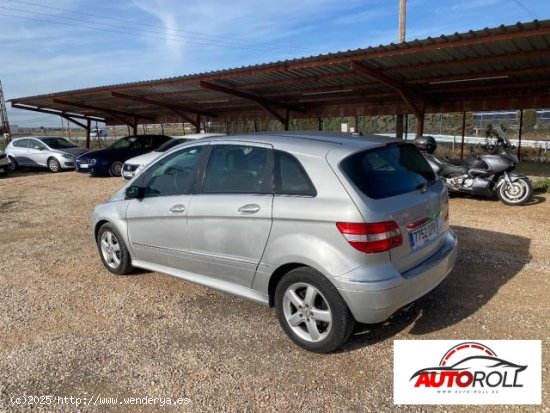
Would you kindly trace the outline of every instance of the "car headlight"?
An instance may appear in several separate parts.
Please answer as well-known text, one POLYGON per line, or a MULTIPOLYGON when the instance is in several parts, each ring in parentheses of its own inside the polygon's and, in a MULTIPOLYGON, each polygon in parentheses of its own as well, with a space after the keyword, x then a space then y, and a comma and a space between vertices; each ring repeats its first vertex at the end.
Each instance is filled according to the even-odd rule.
POLYGON ((73 155, 67 154, 62 154, 62 157, 65 159, 73 159, 74 157, 73 155))
POLYGON ((135 171, 134 176, 139 174, 144 169, 146 165, 139 165, 135 171))
POLYGON ((89 159, 85 160, 82 160, 81 163, 86 163, 90 165, 94 165, 96 163, 96 159, 89 159))
POLYGON ((125 163, 123 166, 123 170, 128 172, 132 172, 136 171, 137 168, 138 170, 139 165, 135 164, 129 164, 125 163))

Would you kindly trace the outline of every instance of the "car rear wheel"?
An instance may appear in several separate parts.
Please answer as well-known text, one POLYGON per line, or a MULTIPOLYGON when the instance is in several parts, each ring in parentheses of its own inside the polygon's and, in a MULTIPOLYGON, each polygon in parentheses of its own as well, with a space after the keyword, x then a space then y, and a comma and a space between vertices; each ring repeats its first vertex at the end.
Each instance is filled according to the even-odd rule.
POLYGON ((133 269, 129 252, 119 232, 115 229, 113 225, 109 223, 105 223, 99 229, 96 242, 98 246, 101 258, 106 268, 113 273, 120 275, 129 274, 133 269))
POLYGON ((109 169, 109 174, 112 176, 121 176, 122 169, 123 165, 123 163, 119 161, 116 161, 112 163, 109 169))
POLYGON ((51 172, 55 173, 60 171, 61 170, 61 166, 58 160, 54 158, 50 158, 49 160, 48 158, 48 167, 51 172))
POLYGON ((291 271, 283 277, 277 286, 275 294, 275 303, 278 320, 286 334, 297 344, 307 350, 319 353, 327 353, 335 350, 345 343, 353 331, 355 321, 345 302, 335 287, 323 276, 313 269, 302 267, 291 271))
POLYGON ((10 171, 15 171, 17 167, 17 163, 15 159, 10 156, 9 158, 8 156, 9 162, 8 167, 10 171))

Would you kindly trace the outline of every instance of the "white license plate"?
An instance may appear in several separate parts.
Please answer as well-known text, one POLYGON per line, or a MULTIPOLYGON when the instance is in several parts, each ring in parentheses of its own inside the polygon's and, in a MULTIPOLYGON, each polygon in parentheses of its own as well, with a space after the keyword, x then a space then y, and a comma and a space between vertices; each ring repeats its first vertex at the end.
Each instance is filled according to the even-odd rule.
POLYGON ((438 227, 437 220, 433 220, 429 222, 414 230, 409 233, 409 238, 411 245, 413 249, 419 248, 428 242, 436 238, 438 233, 438 227))
POLYGON ((123 170, 122 176, 125 177, 129 178, 133 177, 134 173, 130 172, 124 172, 123 170))
POLYGON ((3 173, 5 170, 3 167, 0 167, 0 173, 3 173))
POLYGON ((80 168, 82 169, 86 169, 90 166, 87 164, 80 164, 80 168))

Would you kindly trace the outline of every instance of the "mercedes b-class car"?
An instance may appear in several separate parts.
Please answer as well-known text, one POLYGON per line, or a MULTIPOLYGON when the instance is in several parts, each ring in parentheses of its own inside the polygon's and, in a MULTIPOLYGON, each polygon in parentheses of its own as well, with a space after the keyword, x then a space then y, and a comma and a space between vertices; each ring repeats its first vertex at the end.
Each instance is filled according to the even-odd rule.
POLYGON ((263 134, 207 138, 180 145, 162 155, 144 169, 142 173, 95 210, 92 222, 93 234, 101 259, 108 270, 116 274, 127 274, 135 267, 169 274, 274 307, 282 328, 293 341, 310 351, 331 352, 341 346, 352 334, 355 322, 376 323, 387 319, 398 310, 426 294, 441 282, 452 269, 455 261, 457 241, 448 224, 448 199, 445 187, 413 144, 378 136, 360 137, 338 134, 288 132, 280 134, 263 134))

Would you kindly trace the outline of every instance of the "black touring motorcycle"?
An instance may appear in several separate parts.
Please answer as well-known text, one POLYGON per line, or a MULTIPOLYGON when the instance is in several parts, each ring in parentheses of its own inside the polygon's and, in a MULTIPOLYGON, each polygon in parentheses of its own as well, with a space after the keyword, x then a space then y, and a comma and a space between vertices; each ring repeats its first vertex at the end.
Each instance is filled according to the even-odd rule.
POLYGON ((457 192, 478 196, 492 197, 495 193, 504 204, 514 206, 523 205, 531 200, 533 192, 532 186, 528 177, 512 172, 517 164, 519 159, 512 151, 513 147, 507 137, 498 137, 496 144, 488 147, 490 153, 484 154, 475 154, 468 157, 458 165, 453 164, 448 161, 437 158, 434 154, 437 144, 434 138, 430 136, 415 139, 415 143, 421 151, 434 171, 442 177, 450 193, 457 192))

